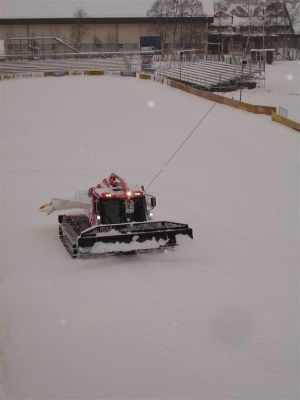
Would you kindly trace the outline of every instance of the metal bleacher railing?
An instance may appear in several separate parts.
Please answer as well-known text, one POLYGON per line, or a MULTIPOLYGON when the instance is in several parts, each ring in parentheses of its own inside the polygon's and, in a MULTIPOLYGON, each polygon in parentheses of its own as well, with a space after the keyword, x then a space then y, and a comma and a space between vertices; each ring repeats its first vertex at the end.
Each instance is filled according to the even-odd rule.
POLYGON ((207 56, 202 49, 194 49, 176 50, 165 52, 151 50, 147 51, 139 51, 125 48, 107 51, 90 51, 93 49, 82 46, 82 51, 77 50, 74 46, 64 42, 60 39, 55 37, 24 37, 18 38, 14 37, 6 40, 5 54, 0 55, 0 74, 21 74, 33 72, 49 72, 60 73, 72 71, 103 71, 107 73, 113 73, 132 74, 143 71, 147 73, 155 73, 159 77, 172 79, 207 90, 231 90, 240 86, 254 83, 262 80, 263 72, 250 63, 237 65, 218 61, 207 60, 207 56))
POLYGON ((143 59, 145 55, 149 56, 149 52, 139 52, 133 51, 121 52, 94 52, 68 53, 68 55, 61 56, 59 59, 55 58, 35 59, 9 60, 6 56, 4 62, 0 62, 0 74, 35 72, 54 72, 73 71, 100 70, 109 73, 133 73, 140 72, 143 64, 143 59))
POLYGON ((12 37, 5 40, 5 49, 0 56, 0 73, 8 74, 13 73, 40 72, 56 72, 77 70, 81 71, 92 70, 101 70, 107 72, 133 73, 141 71, 144 59, 153 53, 148 51, 140 52, 131 45, 123 45, 122 48, 109 48, 106 52, 104 47, 95 44, 90 46, 84 44, 80 46, 80 51, 73 45, 67 43, 56 37, 47 36, 35 37, 12 37))
POLYGON ((255 81, 255 75, 253 67, 249 65, 232 65, 227 63, 215 61, 200 60, 196 62, 183 62, 172 67, 166 67, 162 66, 158 67, 157 73, 159 77, 171 78, 206 90, 223 90, 235 88, 255 81))
POLYGON ((93 59, 84 59, 78 60, 74 59, 64 60, 38 60, 28 61, 30 60, 22 61, 7 61, 0 64, 0 73, 13 73, 36 72, 55 72, 70 71, 74 70, 78 71, 93 70, 101 70, 107 72, 128 72, 128 66, 122 57, 115 57, 103 60, 93 59))

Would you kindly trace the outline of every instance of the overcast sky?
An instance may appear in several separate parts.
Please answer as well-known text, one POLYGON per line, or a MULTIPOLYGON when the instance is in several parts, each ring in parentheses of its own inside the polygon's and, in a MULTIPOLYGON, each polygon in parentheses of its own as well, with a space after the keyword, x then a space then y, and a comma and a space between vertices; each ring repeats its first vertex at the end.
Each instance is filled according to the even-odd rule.
MULTIPOLYGON (((85 9, 89 16, 94 17, 100 17, 145 16, 147 11, 151 6, 155 0, 0 0, 0 17, 10 18, 17 17, 72 17, 75 9, 80 7, 85 9)), ((213 0, 202 0, 206 14, 212 14, 212 8, 213 0)))

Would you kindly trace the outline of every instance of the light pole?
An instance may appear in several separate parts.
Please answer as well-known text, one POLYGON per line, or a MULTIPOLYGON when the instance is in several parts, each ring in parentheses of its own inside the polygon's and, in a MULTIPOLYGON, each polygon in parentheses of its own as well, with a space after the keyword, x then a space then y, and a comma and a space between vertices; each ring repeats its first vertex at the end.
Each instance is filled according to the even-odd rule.
POLYGON ((240 96, 239 100, 241 103, 242 97, 242 91, 243 77, 244 65, 246 62, 246 60, 242 59, 241 63, 242 62, 241 76, 240 83, 240 96))
POLYGON ((183 15, 183 9, 182 0, 180 0, 181 16, 181 31, 180 36, 181 34, 180 38, 181 37, 180 41, 181 45, 180 46, 182 51, 183 43, 183 21, 182 23, 183 15))
POLYGON ((179 54, 180 60, 180 79, 181 81, 182 69, 182 64, 183 50, 180 50, 179 54))
POLYGON ((265 62, 265 50, 264 52, 265 48, 265 8, 263 8, 263 62, 265 62))
POLYGON ((180 65, 180 80, 181 82, 181 77, 182 73, 181 68, 182 70, 182 56, 183 50, 182 52, 183 42, 183 21, 182 23, 183 15, 183 0, 180 0, 181 16, 181 24, 180 41, 180 50, 179 54, 180 60, 179 59, 180 65))

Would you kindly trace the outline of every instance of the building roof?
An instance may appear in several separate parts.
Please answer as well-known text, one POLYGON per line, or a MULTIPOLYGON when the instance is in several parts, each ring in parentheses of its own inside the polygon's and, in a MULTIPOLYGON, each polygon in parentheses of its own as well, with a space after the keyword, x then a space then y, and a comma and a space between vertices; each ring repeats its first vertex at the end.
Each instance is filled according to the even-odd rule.
POLYGON ((214 26, 227 27, 231 26, 236 27, 248 27, 249 25, 253 27, 263 27, 264 25, 267 27, 289 27, 293 29, 289 15, 289 11, 285 3, 280 0, 259 0, 248 2, 241 0, 231 0, 222 2, 222 7, 215 9, 215 17, 214 26))

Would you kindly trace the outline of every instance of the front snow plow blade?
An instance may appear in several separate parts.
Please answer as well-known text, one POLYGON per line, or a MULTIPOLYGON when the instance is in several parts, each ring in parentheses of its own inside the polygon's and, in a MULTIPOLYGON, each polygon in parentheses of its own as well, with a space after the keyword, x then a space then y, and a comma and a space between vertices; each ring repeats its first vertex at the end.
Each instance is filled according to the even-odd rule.
POLYGON ((106 225, 92 227, 82 232, 78 240, 78 249, 80 254, 86 254, 125 253, 139 251, 144 251, 152 249, 156 249, 176 245, 176 235, 187 235, 192 239, 192 229, 185 224, 170 222, 139 222, 137 223, 130 223, 114 225, 106 225))
POLYGON ((127 223, 108 225, 99 225, 88 228, 84 230, 77 236, 75 231, 80 222, 76 222, 75 230, 68 222, 62 221, 60 225, 60 237, 72 257, 85 256, 100 254, 110 254, 139 252, 173 246, 177 244, 176 237, 179 235, 186 235, 193 239, 192 229, 186 224, 165 221, 155 222, 151 221, 127 223))

